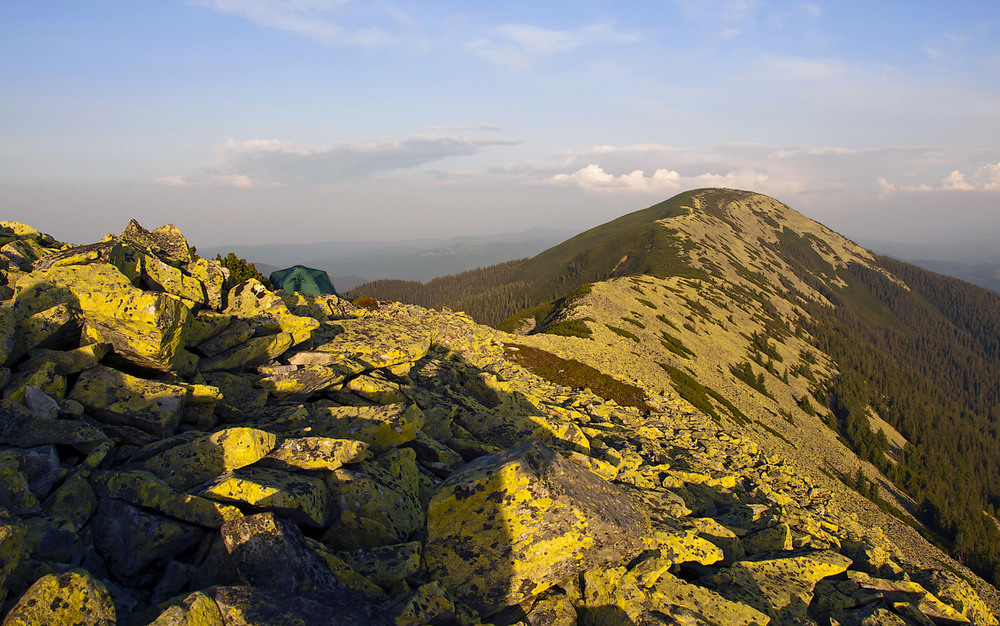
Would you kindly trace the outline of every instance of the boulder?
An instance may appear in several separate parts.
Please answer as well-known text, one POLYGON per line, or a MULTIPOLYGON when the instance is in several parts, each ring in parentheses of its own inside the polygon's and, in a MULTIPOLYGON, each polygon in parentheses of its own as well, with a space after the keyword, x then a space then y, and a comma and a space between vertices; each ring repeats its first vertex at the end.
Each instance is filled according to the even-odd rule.
MULTIPOLYGON (((392 609, 397 626, 421 626, 425 624, 446 623, 458 622, 455 604, 446 592, 435 581, 423 585, 400 599, 393 605, 392 609)), ((554 622, 546 622, 552 626, 561 626, 554 622)))
POLYGON ((38 579, 20 598, 4 619, 4 626, 43 624, 85 626, 114 626, 116 619, 115 606, 106 587, 85 570, 71 570, 58 574, 49 574, 38 579))
POLYGON ((193 304, 204 305, 207 300, 204 287, 200 281, 184 273, 181 269, 165 263, 154 256, 148 254, 144 256, 142 267, 143 269, 142 276, 143 282, 148 289, 174 295, 193 304))
POLYGON ((309 413, 296 413, 271 423, 271 427, 291 433, 301 432, 302 428, 309 427, 312 435, 341 439, 350 439, 365 442, 372 453, 376 455, 414 440, 424 421, 423 414, 417 405, 396 404, 385 406, 361 407, 327 406, 317 403, 309 413))
POLYGON ((17 326, 16 340, 12 356, 14 361, 31 349, 51 348, 67 344, 78 346, 82 322, 80 311, 66 302, 61 302, 47 309, 32 314, 21 320, 17 326))
POLYGON ((335 470, 346 464, 361 462, 371 457, 366 443, 359 441, 321 437, 302 437, 288 439, 272 451, 261 461, 262 465, 293 471, 298 470, 335 470))
POLYGON ((237 519, 243 516, 238 508, 220 503, 209 499, 182 493, 175 490, 151 473, 140 471, 127 471, 117 472, 108 471, 95 473, 92 480, 98 496, 114 498, 142 508, 162 514, 171 518, 208 528, 219 528, 227 521, 237 519))
POLYGON ((337 553, 337 555, 355 571, 381 587, 389 587, 397 584, 419 572, 421 568, 421 556, 422 544, 418 542, 409 542, 401 544, 387 545, 368 549, 337 553))
POLYGON ((915 573, 912 577, 914 581, 918 583, 943 602, 949 605, 974 624, 988 626, 997 626, 998 620, 992 614, 984 602, 965 580, 948 571, 926 569, 915 573))
POLYGON ((487 616, 536 595, 583 570, 624 559, 641 550, 649 520, 624 491, 567 460, 535 440, 529 440, 510 450, 479 458, 452 474, 441 486, 429 504, 425 558, 430 574, 456 597, 487 616))
POLYGON ((594 568, 583 573, 581 624, 593 625, 642 623, 641 618, 646 611, 654 610, 669 617, 664 623, 715 624, 730 626, 763 626, 772 622, 769 616, 746 604, 730 601, 714 591, 681 580, 666 571, 661 572, 652 583, 644 584, 637 574, 621 566, 594 568))
POLYGON ((18 566, 21 560, 25 556, 25 538, 26 530, 24 526, 11 520, 0 520, 0 606, 2 606, 7 594, 7 580, 18 566))
POLYGON ((105 498, 100 500, 96 514, 91 522, 94 544, 102 555, 110 570, 121 580, 140 585, 153 583, 159 576, 156 566, 198 544, 205 532, 202 528, 149 513, 119 500, 105 498))
POLYGON ((202 436, 169 448, 149 458, 145 463, 145 468, 162 479, 174 489, 185 490, 228 472, 253 464, 265 456, 275 447, 276 436, 264 430, 245 427, 234 427, 221 430, 210 435, 202 436))
POLYGON ((71 524, 74 530, 79 531, 87 522, 96 511, 98 504, 98 498, 88 481, 81 472, 74 472, 60 485, 44 503, 44 512, 54 519, 65 521, 71 524))
POLYGON ((195 344, 198 352, 205 357, 215 357, 238 346, 252 337, 255 329, 246 321, 234 318, 229 314, 213 315, 206 315, 202 311, 195 319, 192 330, 191 342, 195 344))
POLYGON ((193 278, 197 279, 202 284, 205 293, 207 306, 217 312, 223 308, 223 292, 227 275, 227 271, 223 268, 219 262, 213 259, 205 259, 199 258, 187 265, 187 270, 193 278))
POLYGON ((310 338, 314 330, 320 326, 320 322, 310 317, 297 316, 291 313, 282 299, 253 278, 231 288, 227 296, 226 313, 245 320, 253 320, 262 327, 273 332, 288 333, 291 337, 292 345, 296 345, 310 338))
POLYGON ((97 366, 101 360, 112 350, 110 344, 102 343, 95 343, 66 351, 42 349, 29 351, 28 359, 17 366, 19 371, 35 371, 48 362, 54 364, 56 370, 66 375, 72 375, 97 366))
POLYGON ((377 314, 353 319, 327 323, 321 330, 320 337, 314 339, 315 347, 313 351, 332 355, 332 363, 349 358, 360 363, 366 371, 412 363, 424 357, 430 348, 430 334, 418 324, 410 324, 377 314))
POLYGON ((173 370, 185 373, 193 369, 193 357, 184 351, 186 329, 190 316, 190 308, 179 299, 167 294, 142 291, 133 287, 126 276, 115 267, 106 263, 95 263, 87 265, 76 265, 33 272, 20 278, 15 288, 14 309, 24 318, 62 303, 81 311, 85 322, 84 334, 90 341, 112 344, 116 355, 137 365, 163 371, 173 370))
POLYGON ((260 380, 258 384, 272 395, 287 401, 303 401, 317 393, 339 385, 345 380, 344 374, 335 368, 326 366, 304 366, 288 372, 274 374, 260 380))
POLYGON ((276 512, 305 525, 320 528, 326 527, 330 517, 330 502, 328 492, 323 479, 260 467, 246 467, 219 477, 202 492, 204 497, 228 503, 248 505, 259 510, 276 512))
POLYGON ((172 264, 183 265, 190 263, 192 259, 189 247, 186 240, 178 228, 171 224, 162 226, 152 231, 146 230, 133 218, 120 235, 120 239, 136 246, 140 249, 147 249, 157 256, 165 259, 172 264))
MULTIPOLYGON (((226 523, 221 530, 225 544, 242 578, 254 587, 289 598, 307 599, 327 608, 302 616, 307 618, 304 623, 327 623, 319 621, 333 609, 338 621, 328 622, 332 624, 391 624, 387 614, 364 594, 350 588, 338 581, 321 557, 309 547, 307 542, 296 526, 269 513, 264 513, 226 523)), ((261 610, 268 606, 268 602, 253 602, 245 605, 253 610, 261 610)))
POLYGON ((767 558, 739 561, 730 568, 719 572, 703 582, 730 600, 751 606, 772 617, 784 620, 806 618, 806 611, 813 598, 816 585, 822 579, 845 572, 852 563, 851 559, 831 550, 812 551, 802 550, 775 558, 767 558))
POLYGON ((223 616, 216 601, 201 591, 196 591, 171 601, 148 626, 226 626, 223 616))
POLYGON ((105 423, 132 427, 158 437, 169 436, 179 425, 188 392, 184 387, 135 377, 103 366, 99 366, 81 373, 68 398, 84 405, 90 415, 105 423))
POLYGON ((225 370, 242 371, 270 361, 281 355, 294 344, 293 336, 289 333, 281 332, 275 334, 253 337, 213 357, 202 359, 198 365, 201 372, 210 372, 225 370))
POLYGON ((324 542, 341 550, 363 549, 407 541, 413 533, 424 527, 425 519, 424 509, 420 502, 418 473, 413 450, 403 448, 393 450, 372 461, 367 461, 357 466, 343 467, 327 474, 327 487, 333 502, 337 504, 339 510, 336 518, 322 538, 324 542))

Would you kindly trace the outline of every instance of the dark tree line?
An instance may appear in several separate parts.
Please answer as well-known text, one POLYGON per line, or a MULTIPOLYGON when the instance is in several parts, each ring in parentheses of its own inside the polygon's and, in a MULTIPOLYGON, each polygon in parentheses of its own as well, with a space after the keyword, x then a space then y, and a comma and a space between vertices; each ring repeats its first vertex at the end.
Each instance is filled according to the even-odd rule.
POLYGON ((391 279, 376 280, 358 285, 348 293, 348 297, 366 296, 382 300, 393 300, 436 309, 448 308, 455 311, 464 311, 477 321, 494 327, 512 314, 537 303, 527 299, 528 285, 516 278, 527 259, 519 259, 434 279, 426 283, 391 279))
POLYGON ((917 517, 934 533, 933 537, 966 565, 994 584, 1000 584, 1000 533, 994 520, 1000 500, 1000 438, 998 432, 1000 413, 1000 295, 890 259, 880 258, 878 263, 909 286, 909 291, 879 272, 855 265, 840 274, 851 284, 846 290, 825 289, 825 294, 837 307, 813 306, 811 334, 817 339, 817 347, 831 355, 840 367, 840 374, 825 391, 833 425, 860 457, 870 461, 918 502, 917 517), (872 432, 865 412, 870 405, 909 441, 897 463, 888 459, 885 434, 872 432))

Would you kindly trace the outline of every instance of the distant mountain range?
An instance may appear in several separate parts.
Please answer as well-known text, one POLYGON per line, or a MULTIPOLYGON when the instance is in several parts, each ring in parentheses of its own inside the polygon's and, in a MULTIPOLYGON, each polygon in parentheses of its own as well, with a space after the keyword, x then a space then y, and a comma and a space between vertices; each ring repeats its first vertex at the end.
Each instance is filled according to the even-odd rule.
POLYGON ((339 241, 308 244, 281 244, 222 246, 199 250, 202 256, 212 257, 232 252, 252 262, 265 275, 277 269, 299 264, 327 271, 338 290, 345 290, 363 282, 383 278, 423 281, 519 258, 531 257, 571 236, 574 231, 536 228, 519 232, 482 236, 465 236, 446 239, 420 239, 390 242, 339 241))
POLYGON ((894 242, 861 240, 860 244, 875 252, 903 260, 940 274, 951 276, 986 288, 1000 294, 1000 245, 992 241, 974 241, 945 244, 909 244, 894 242))

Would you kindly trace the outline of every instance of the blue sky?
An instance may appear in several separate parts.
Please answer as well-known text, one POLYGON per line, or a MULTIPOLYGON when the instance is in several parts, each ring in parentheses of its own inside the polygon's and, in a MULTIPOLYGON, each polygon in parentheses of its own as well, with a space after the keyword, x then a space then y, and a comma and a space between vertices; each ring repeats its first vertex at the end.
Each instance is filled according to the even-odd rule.
POLYGON ((470 3, 378 0, 47 0, 0 2, 0 197, 5 218, 28 222, 64 240, 83 243, 120 230, 132 216, 148 227, 175 222, 195 245, 359 239, 373 240, 512 232, 538 226, 581 230, 695 187, 727 186, 767 193, 853 238, 920 242, 1000 238, 1000 1, 769 2, 750 0, 686 0, 470 3))

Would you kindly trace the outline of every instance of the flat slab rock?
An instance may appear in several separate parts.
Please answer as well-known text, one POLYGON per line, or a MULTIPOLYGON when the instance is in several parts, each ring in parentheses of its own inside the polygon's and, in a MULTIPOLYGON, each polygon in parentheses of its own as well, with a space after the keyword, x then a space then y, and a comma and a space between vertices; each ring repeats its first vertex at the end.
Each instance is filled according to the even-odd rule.
POLYGON ((626 493, 592 473, 567 460, 536 440, 529 440, 514 448, 484 456, 452 474, 440 487, 429 505, 425 559, 433 579, 440 581, 451 594, 486 616, 532 597, 586 569, 612 561, 617 562, 642 549, 642 540, 649 522, 626 493))

